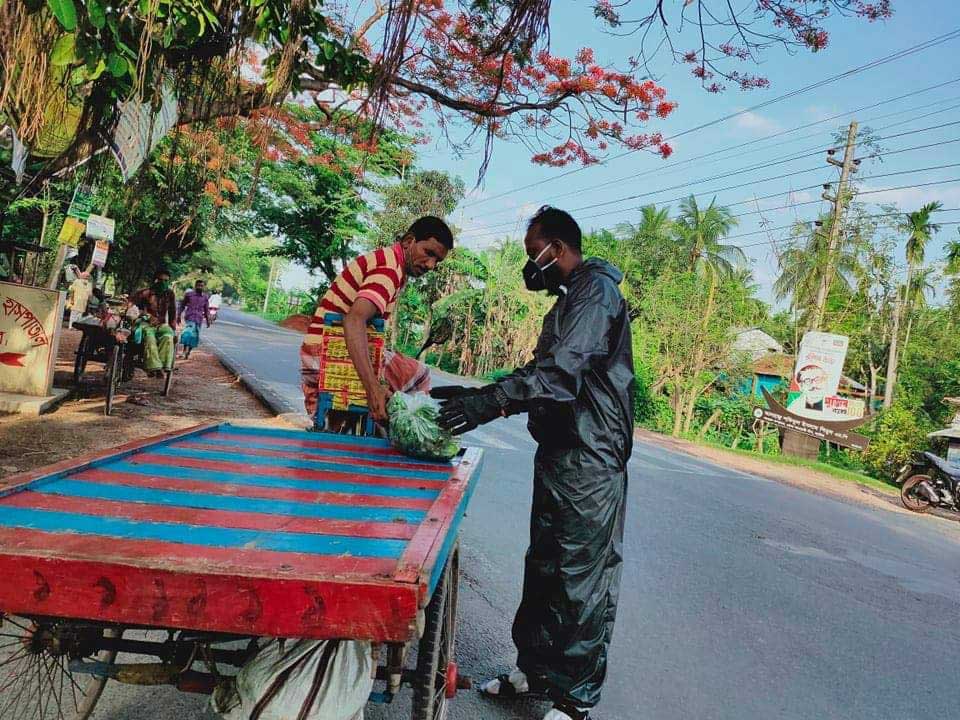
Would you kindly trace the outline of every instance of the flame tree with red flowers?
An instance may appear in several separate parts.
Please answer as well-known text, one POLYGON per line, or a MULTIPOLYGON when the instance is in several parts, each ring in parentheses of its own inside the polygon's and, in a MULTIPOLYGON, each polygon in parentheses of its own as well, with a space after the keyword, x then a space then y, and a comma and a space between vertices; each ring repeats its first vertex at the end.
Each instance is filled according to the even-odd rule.
POLYGON ((0 123, 12 127, 29 149, 52 120, 72 133, 68 147, 43 165, 45 174, 67 167, 102 147, 103 128, 117 103, 133 96, 152 100, 169 78, 177 84, 182 125, 234 117, 258 119, 290 100, 314 103, 324 114, 324 129, 345 134, 359 146, 377 141, 370 128, 388 127, 407 133, 440 132, 458 147, 481 135, 485 148, 482 175, 496 139, 518 141, 528 148, 533 162, 550 166, 596 163, 611 149, 650 150, 667 157, 672 149, 657 130, 657 122, 677 109, 665 89, 652 79, 665 62, 686 62, 707 91, 767 87, 769 80, 743 69, 767 50, 801 47, 820 52, 829 45, 828 24, 843 15, 877 22, 892 15, 890 0, 755 0, 747 4, 712 0, 596 0, 592 16, 608 33, 637 35, 637 53, 629 58, 606 57, 598 49, 584 48, 570 58, 550 52, 551 0, 374 0, 370 2, 318 2, 311 0, 145 0, 139 3, 108 3, 104 0, 26 0, 0 4, 0 123), (51 97, 73 111, 71 124, 49 116, 51 97))

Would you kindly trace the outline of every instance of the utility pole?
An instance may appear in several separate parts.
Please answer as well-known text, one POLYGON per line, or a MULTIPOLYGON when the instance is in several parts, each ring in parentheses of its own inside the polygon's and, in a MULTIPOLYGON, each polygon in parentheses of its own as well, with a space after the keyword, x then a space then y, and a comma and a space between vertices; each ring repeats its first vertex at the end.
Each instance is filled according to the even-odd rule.
POLYGON ((840 180, 835 195, 829 195, 830 183, 825 184, 822 198, 833 204, 832 219, 828 239, 827 263, 820 281, 816 298, 815 313, 812 329, 819 330, 823 321, 827 296, 832 283, 835 257, 847 198, 846 191, 850 174, 856 172, 859 161, 854 158, 854 151, 858 125, 857 121, 850 121, 843 160, 839 161, 832 156, 837 152, 833 149, 828 151, 827 163, 841 168, 840 180))

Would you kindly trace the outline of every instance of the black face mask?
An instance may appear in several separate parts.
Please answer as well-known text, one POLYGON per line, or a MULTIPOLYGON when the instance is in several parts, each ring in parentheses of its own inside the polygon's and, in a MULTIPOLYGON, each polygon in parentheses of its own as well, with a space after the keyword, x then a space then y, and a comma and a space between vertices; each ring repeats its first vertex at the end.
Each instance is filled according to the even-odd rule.
POLYGON ((560 269, 557 265, 557 257, 541 268, 537 262, 550 246, 548 245, 539 253, 535 259, 528 259, 522 272, 526 288, 534 292, 546 290, 550 294, 559 294, 562 288, 563 278, 560 269))

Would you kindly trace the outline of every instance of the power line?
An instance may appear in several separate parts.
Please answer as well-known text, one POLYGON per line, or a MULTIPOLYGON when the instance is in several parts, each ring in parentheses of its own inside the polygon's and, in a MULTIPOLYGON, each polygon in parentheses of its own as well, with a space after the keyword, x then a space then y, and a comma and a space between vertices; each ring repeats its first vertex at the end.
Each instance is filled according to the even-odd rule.
MULTIPOLYGON (((801 159, 818 155, 834 147, 832 143, 828 145, 818 145, 779 159, 775 158, 734 170, 643 193, 639 195, 628 196, 574 209, 570 212, 631 200, 702 183, 726 178, 795 161, 801 159)), ((888 140, 957 125, 960 121, 954 121, 875 138, 865 138, 854 145, 868 145, 884 140, 888 140)), ((891 155, 915 149, 923 149, 926 145, 913 148, 875 153, 864 158, 868 159, 886 155, 891 155)), ((507 213, 514 212, 512 208, 486 214, 487 218, 507 213)), ((764 178, 755 182, 762 182, 769 179, 780 179, 785 176, 778 176, 774 178, 764 178)), ((564 195, 577 194, 583 191, 572 191, 564 195)), ((815 169, 820 169, 823 165, 818 165, 815 169)), ((800 174, 807 171, 796 171, 800 174)))
MULTIPOLYGON (((788 225, 771 228, 767 228, 726 237, 722 240, 730 240, 742 237, 746 237, 764 233, 796 228, 799 225, 803 225, 808 224, 813 221, 797 221, 799 222, 788 225)), ((741 249, 761 246, 762 245, 782 243, 790 240, 792 238, 784 238, 777 240, 769 240, 756 243, 752 243, 736 246, 741 249)), ((895 212, 893 213, 883 213, 860 216, 860 219, 874 219, 888 217, 896 217, 909 214, 905 212, 895 212)), ((960 208, 942 208, 931 212, 955 212, 960 211, 960 208)), ((945 225, 960 224, 960 221, 939 222, 938 225, 945 225)))
MULTIPOLYGON (((754 179, 746 182, 697 193, 688 193, 671 199, 655 201, 659 204, 663 205, 682 200, 690 196, 698 197, 708 195, 716 195, 723 192, 822 170, 822 164, 812 167, 768 177, 754 179)), ((587 205, 572 209, 570 212, 578 212, 643 198, 715 179, 727 176, 718 176, 625 197, 587 205)), ((960 137, 949 140, 885 152, 887 156, 960 142, 960 137)), ((485 235, 498 228, 515 226, 519 220, 488 225, 486 232, 478 235, 485 235)), ((630 208, 622 208, 597 215, 585 217, 581 219, 621 213, 630 208)), ((944 167, 953 167, 951 165, 905 171, 901 173, 917 172, 944 167)), ((793 192, 820 187, 822 183, 791 191, 793 192)), ((861 177, 861 180, 887 176, 888 174, 861 177)), ((742 203, 723 203, 728 207, 742 203)), ((776 193, 773 197, 780 195, 788 193, 776 193)))
MULTIPOLYGON (((960 37, 959 28, 926 41, 824 79, 739 111, 730 113, 682 131, 664 139, 665 142, 696 132, 797 96, 867 70, 892 62, 951 40, 960 37)), ((635 153, 640 150, 630 150, 614 156, 594 165, 585 166, 571 170, 556 176, 538 181, 486 198, 473 202, 463 207, 469 207, 494 200, 507 195, 561 179, 583 171, 635 153)))
MULTIPOLYGON (((659 176, 670 172, 678 166, 706 158, 721 153, 742 148, 752 143, 781 136, 799 129, 827 121, 819 121, 787 131, 784 131, 742 144, 704 154, 699 156, 658 168, 653 168, 634 174, 617 178, 613 180, 551 196, 554 200, 582 193, 655 173, 659 176)), ((906 120, 876 128, 875 131, 881 131, 913 122, 928 117, 955 109, 960 108, 960 102, 948 107, 920 115, 914 116, 906 120)), ((864 120, 864 124, 894 116, 903 116, 903 111, 899 110, 894 112, 885 114, 864 120)), ((792 143, 821 136, 823 131, 787 140, 786 143, 792 143)), ((742 153, 738 157, 764 151, 770 147, 761 147, 742 153)), ((957 99, 952 97, 927 104, 926 107, 957 99)), ((830 118, 831 120, 858 112, 855 110, 830 118)), ((726 158, 720 158, 713 162, 718 162, 726 158)), ((505 211, 498 211, 493 214, 499 214, 505 211)), ((959 79, 950 82, 957 82, 959 79)))

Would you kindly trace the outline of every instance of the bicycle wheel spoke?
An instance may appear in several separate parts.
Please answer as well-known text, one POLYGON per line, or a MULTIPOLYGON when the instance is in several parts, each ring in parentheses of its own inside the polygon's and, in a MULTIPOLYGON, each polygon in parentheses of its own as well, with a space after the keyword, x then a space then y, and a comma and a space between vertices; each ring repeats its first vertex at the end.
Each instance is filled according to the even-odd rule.
POLYGON ((34 659, 37 681, 37 690, 36 694, 37 700, 37 714, 38 720, 44 720, 44 715, 42 685, 40 670, 40 655, 36 655, 34 659))
POLYGON ((83 690, 74 680, 72 675, 64 664, 63 659, 58 658, 62 671, 71 684, 71 690, 75 711, 79 711, 79 704, 77 698, 77 690, 80 690, 81 696, 85 694, 83 690))
MULTIPOLYGON (((58 698, 63 698, 64 681, 64 677, 65 673, 62 670, 58 673, 60 681, 60 684, 58 692, 58 698)), ((60 667, 58 662, 56 667, 60 667)), ((58 705, 60 704, 58 701, 58 705)))
POLYGON ((25 632, 30 633, 33 631, 29 628, 24 626, 13 620, 11 616, 6 615, 2 617, 4 622, 8 622, 24 631, 25 632))
POLYGON ((67 678, 72 685, 75 690, 79 692, 81 696, 84 696, 86 693, 83 687, 78 684, 74 678, 73 673, 69 669, 65 669, 65 674, 67 678))
POLYGON ((20 703, 28 686, 27 682, 21 682, 19 689, 15 696, 11 697, 10 701, 6 704, 0 712, 0 716, 7 717, 6 711, 9 707, 12 709, 11 716, 15 718, 16 716, 15 711, 20 707, 20 703))
MULTIPOLYGON (((44 668, 46 672, 46 676, 49 683, 49 692, 52 696, 57 707, 57 716, 62 719, 64 717, 60 703, 60 699, 55 690, 55 682, 49 666, 45 657, 43 660, 44 668)), ((48 701, 48 710, 49 708, 49 699, 48 701)))
POLYGON ((14 655, 1 662, 0 663, 0 667, 3 667, 17 660, 24 658, 30 654, 28 648, 24 648, 14 655))

